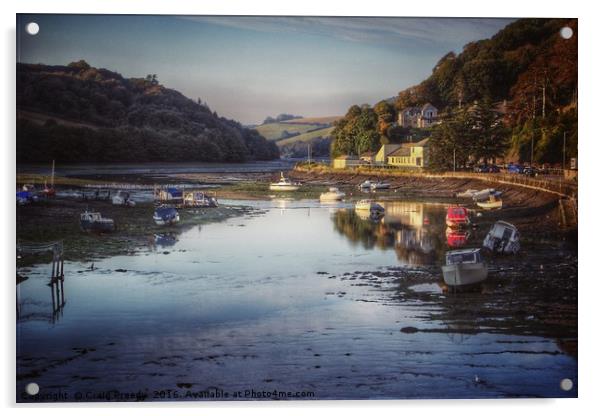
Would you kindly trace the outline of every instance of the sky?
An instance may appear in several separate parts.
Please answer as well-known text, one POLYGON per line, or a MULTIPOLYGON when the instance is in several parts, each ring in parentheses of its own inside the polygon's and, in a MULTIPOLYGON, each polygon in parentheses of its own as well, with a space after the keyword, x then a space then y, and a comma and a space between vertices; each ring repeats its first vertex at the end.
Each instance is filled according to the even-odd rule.
POLYGON ((248 124, 258 124, 268 116, 286 113, 309 117, 343 115, 352 104, 373 104, 425 79, 440 58, 449 51, 460 52, 466 43, 490 37, 514 19, 412 18, 280 17, 109 15, 17 15, 17 62, 64 65, 84 58, 92 66, 116 71, 126 77, 141 77, 156 73, 161 84, 174 89, 195 100, 199 97, 220 115, 248 124), (35 37, 26 33, 25 25, 30 22, 37 22, 41 30, 35 37))

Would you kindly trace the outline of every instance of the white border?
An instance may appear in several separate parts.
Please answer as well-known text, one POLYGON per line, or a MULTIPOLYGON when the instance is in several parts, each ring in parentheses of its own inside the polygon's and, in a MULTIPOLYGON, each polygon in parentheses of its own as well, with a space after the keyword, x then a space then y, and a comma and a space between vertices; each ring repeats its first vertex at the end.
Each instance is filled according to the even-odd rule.
POLYGON ((2 254, 3 274, 4 336, 0 346, 3 363, 0 384, 3 405, 14 409, 15 367, 15 337, 13 281, 14 271, 14 202, 10 195, 15 183, 15 64, 15 13, 43 13, 190 14, 307 15, 493 17, 579 17, 579 104, 580 109, 579 178, 581 186, 579 210, 580 219, 579 288, 579 399, 547 400, 465 400, 329 402, 259 403, 183 403, 127 405, 110 405, 17 406, 46 415, 61 414, 105 414, 108 409, 119 414, 139 413, 163 415, 170 407, 189 414, 209 411, 217 413, 286 414, 325 413, 340 410, 352 414, 364 414, 372 408, 381 414, 436 413, 440 415, 505 415, 518 412, 544 412, 551 415, 587 412, 600 407, 597 403, 600 369, 599 360, 600 332, 599 311, 596 307, 601 296, 599 263, 602 233, 600 229, 600 187, 598 182, 602 135, 594 125, 600 118, 602 92, 600 86, 601 61, 600 57, 601 15, 593 3, 551 0, 539 2, 528 2, 524 0, 507 0, 495 2, 461 0, 445 1, 392 1, 374 0, 352 5, 350 1, 305 0, 295 3, 273 0, 234 0, 218 2, 174 0, 166 1, 107 0, 103 1, 24 0, 13 4, 2 3, 3 49, 1 114, 2 118, 2 153, 4 169, 0 217, 2 221, 2 254))

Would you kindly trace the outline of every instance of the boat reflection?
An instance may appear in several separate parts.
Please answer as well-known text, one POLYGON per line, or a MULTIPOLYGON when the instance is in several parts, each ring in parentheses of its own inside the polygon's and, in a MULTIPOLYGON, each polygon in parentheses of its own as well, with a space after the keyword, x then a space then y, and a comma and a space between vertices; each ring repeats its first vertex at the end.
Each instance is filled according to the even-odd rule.
POLYGON ((339 210, 335 212, 332 218, 337 231, 348 238, 352 243, 361 244, 365 248, 394 249, 401 263, 412 265, 434 264, 445 247, 441 237, 444 226, 444 207, 440 205, 417 202, 399 201, 376 201, 385 208, 384 216, 377 218, 370 216, 368 211, 365 216, 360 212, 352 210, 339 210))
POLYGON ((464 246, 468 243, 470 236, 470 231, 465 229, 454 229, 447 226, 446 233, 447 245, 451 248, 459 248, 464 246))

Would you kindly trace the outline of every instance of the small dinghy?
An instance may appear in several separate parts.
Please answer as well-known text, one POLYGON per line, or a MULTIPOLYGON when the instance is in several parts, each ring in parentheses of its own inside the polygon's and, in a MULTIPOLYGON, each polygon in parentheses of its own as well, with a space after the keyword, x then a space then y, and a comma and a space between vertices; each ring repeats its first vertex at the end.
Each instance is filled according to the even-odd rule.
POLYGON ((391 185, 389 183, 385 182, 375 182, 370 185, 370 189, 375 190, 384 190, 389 189, 391 185))
POLYGON ((499 196, 494 193, 491 193, 486 201, 477 201, 476 204, 480 207, 487 210, 497 209, 501 209, 503 205, 503 201, 502 200, 499 196))
POLYGON ((442 268, 444 280, 447 285, 454 288, 472 285, 482 282, 487 278, 488 272, 487 266, 482 258, 480 249, 474 249, 454 250, 446 253, 446 263, 442 268))
POLYGON ((80 214, 80 225, 83 230, 89 232, 96 232, 101 233, 106 232, 110 232, 114 231, 114 220, 109 218, 103 218, 99 212, 90 212, 86 210, 84 213, 80 214))
POLYGON ((520 249, 520 243, 519 241, 520 235, 517 229, 514 225, 504 221, 497 221, 491 228, 483 242, 483 247, 495 253, 506 254, 516 254, 520 249))
POLYGON ((366 180, 358 185, 358 188, 361 190, 367 190, 371 189, 372 185, 372 182, 368 180, 366 180))
POLYGON ((492 195, 496 197, 500 197, 502 193, 501 191, 498 191, 493 188, 489 188, 479 191, 475 192, 472 196, 472 198, 475 202, 484 201, 488 200, 492 195))
POLYGON ((159 207, 154 211, 153 219, 157 225, 163 226, 164 225, 172 225, 176 223, 180 220, 178 212, 175 208, 171 207, 159 207))
POLYGON ((328 191, 329 192, 322 193, 319 198, 321 202, 325 202, 340 201, 344 199, 345 195, 345 193, 341 192, 338 188, 334 187, 330 187, 328 191))
POLYGON ((273 191, 296 191, 300 188, 301 184, 293 182, 289 179, 284 176, 282 172, 281 173, 281 177, 279 181, 279 182, 270 184, 269 189, 273 191))
POLYGON ((470 225, 470 220, 468 211, 465 207, 455 206, 451 206, 447 208, 446 221, 446 225, 451 228, 456 228, 465 227, 470 225))
POLYGON ((479 192, 478 190, 470 189, 467 190, 463 192, 457 193, 456 192, 456 197, 461 198, 473 198, 475 194, 479 192))

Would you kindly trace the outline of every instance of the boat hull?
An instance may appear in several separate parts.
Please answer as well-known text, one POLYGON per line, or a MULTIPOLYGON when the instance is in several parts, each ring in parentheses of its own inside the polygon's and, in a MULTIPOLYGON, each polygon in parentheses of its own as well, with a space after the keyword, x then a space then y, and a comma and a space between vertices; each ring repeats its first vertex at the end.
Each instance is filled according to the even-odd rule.
POLYGON ((268 188, 272 191, 297 191, 300 187, 297 185, 281 185, 271 184, 268 188))
POLYGON ((80 221, 80 225, 83 231, 101 233, 110 232, 114 231, 114 222, 100 222, 80 221))
POLYGON ((446 265, 442 266, 443 277, 446 284, 453 287, 474 285, 483 281, 487 278, 488 272, 487 267, 485 263, 460 263, 462 264, 446 265))
POLYGON ((174 217, 170 218, 164 218, 156 216, 152 216, 156 224, 160 226, 173 225, 179 222, 179 216, 174 217))
POLYGON ((451 228, 456 229, 466 227, 470 225, 470 221, 467 219, 458 220, 446 218, 446 225, 451 228))
POLYGON ((488 210, 497 209, 501 209, 503 205, 503 204, 502 200, 499 200, 491 202, 489 201, 483 202, 477 202, 477 205, 482 208, 488 210))

